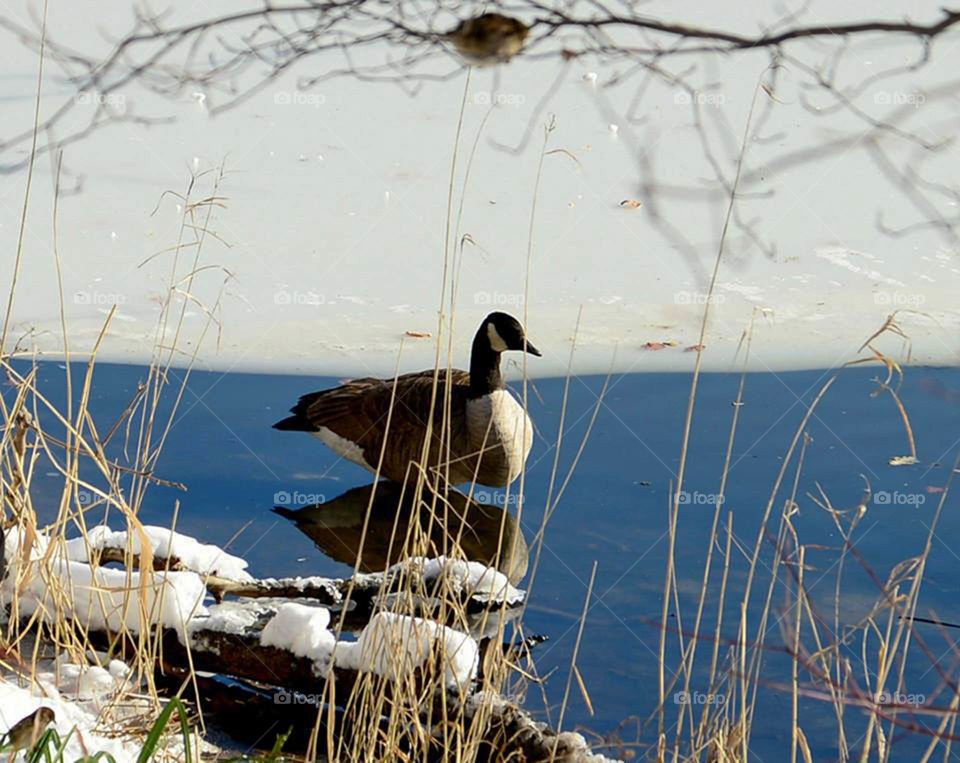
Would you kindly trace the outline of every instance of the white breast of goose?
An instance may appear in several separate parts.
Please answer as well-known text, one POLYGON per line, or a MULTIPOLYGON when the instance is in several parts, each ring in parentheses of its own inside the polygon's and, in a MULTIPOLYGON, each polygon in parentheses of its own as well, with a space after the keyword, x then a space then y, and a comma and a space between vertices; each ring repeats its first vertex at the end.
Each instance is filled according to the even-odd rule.
POLYGON ((466 406, 467 428, 471 442, 478 451, 483 444, 486 436, 483 459, 484 469, 493 467, 498 457, 503 459, 502 466, 507 473, 507 483, 512 482, 519 474, 532 446, 533 424, 520 404, 507 389, 502 389, 468 401, 466 406), (490 449, 497 446, 502 447, 502 453, 490 449))

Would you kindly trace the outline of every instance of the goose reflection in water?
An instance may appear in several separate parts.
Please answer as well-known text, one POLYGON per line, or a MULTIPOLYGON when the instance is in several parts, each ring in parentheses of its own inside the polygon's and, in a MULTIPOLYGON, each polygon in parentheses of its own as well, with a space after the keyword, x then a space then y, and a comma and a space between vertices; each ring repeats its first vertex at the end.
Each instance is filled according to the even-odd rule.
POLYGON ((272 510, 296 524, 326 555, 339 562, 354 565, 360 554, 359 569, 365 572, 382 571, 392 564, 412 555, 435 557, 442 555, 455 556, 454 550, 458 545, 463 558, 497 568, 515 585, 525 575, 528 563, 528 549, 516 519, 502 507, 478 503, 457 490, 450 490, 442 497, 424 488, 418 503, 419 511, 414 511, 414 489, 394 482, 383 481, 352 489, 330 501, 295 510, 279 506, 272 510), (362 543, 364 522, 369 505, 370 513, 366 536, 362 543))

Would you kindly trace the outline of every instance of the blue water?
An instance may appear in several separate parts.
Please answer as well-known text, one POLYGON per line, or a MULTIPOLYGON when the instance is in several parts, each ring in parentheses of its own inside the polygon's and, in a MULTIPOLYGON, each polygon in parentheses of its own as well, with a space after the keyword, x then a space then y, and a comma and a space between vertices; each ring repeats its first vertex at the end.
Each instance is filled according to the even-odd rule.
MULTIPOLYGON (((547 531, 544 551, 525 620, 526 631, 551 637, 538 651, 536 667, 542 676, 557 669, 544 686, 553 721, 557 718, 592 564, 599 565, 578 662, 596 714, 591 716, 575 684, 564 723, 607 734, 628 716, 646 717, 656 709, 660 612, 668 548, 666 532, 671 483, 676 479, 689 374, 614 376, 578 465, 547 531)), ((269 428, 302 393, 338 384, 336 379, 193 372, 159 465, 157 476, 187 484, 188 492, 152 486, 140 515, 144 523, 170 525, 175 500, 181 501, 177 529, 229 548, 249 560, 256 575, 348 574, 350 568, 324 558, 291 524, 269 512, 278 491, 334 496, 369 481, 366 471, 341 460, 309 436, 269 428)), ((808 425, 809 442, 798 484, 795 525, 808 549, 806 581, 813 602, 831 623, 835 562, 840 539, 829 516, 809 498, 821 484, 835 508, 850 509, 862 498, 866 476, 875 494, 854 536, 865 565, 847 557, 841 619, 852 625, 878 595, 872 574, 884 581, 896 563, 921 552, 940 495, 927 489, 945 484, 960 440, 960 371, 911 367, 899 393, 910 416, 920 458, 917 465, 890 467, 889 458, 909 453, 903 421, 887 392, 871 397, 878 369, 844 370, 808 425)), ((749 553, 774 481, 806 406, 831 374, 823 371, 748 375, 722 518, 732 509, 734 537, 749 553)), ((713 512, 739 379, 738 374, 708 374, 701 378, 684 489, 693 497, 681 507, 675 551, 683 627, 691 627, 713 512)), ((563 379, 536 380, 530 395, 530 411, 538 432, 528 465, 522 523, 529 540, 541 521, 560 417, 563 379)), ((960 561, 951 541, 960 529, 954 499, 948 499, 927 568, 918 614, 960 622, 955 583, 960 561)), ((782 760, 789 749, 789 696, 774 684, 788 683, 788 659, 772 651, 765 662, 751 748, 764 760, 782 760)), ((90 409, 102 432, 118 417, 147 373, 143 367, 100 364, 96 370, 90 409)), ((588 376, 572 380, 560 461, 561 480, 577 451, 604 380, 588 376)), ((801 702, 801 721, 818 760, 836 757, 831 707, 810 698, 801 702)), ((723 637, 736 637, 735 606, 745 581, 746 561, 734 550, 723 637)), ((915 649, 906 691, 932 695, 939 679, 928 658, 915 649)), ((38 384, 55 401, 64 397, 63 366, 41 364, 38 384)), ((918 626, 918 632, 949 670, 948 644, 934 626, 918 626)), ((895 759, 910 759, 929 740, 907 733, 894 738, 895 759)), ((754 613, 766 589, 772 545, 765 541, 751 608, 754 613)), ((774 504, 773 532, 796 474, 795 458, 774 504)), ((714 569, 704 628, 712 633, 719 568, 714 569)), ((847 711, 854 742, 866 728, 866 716, 854 707, 847 711)), ((41 488, 51 501, 60 496, 57 478, 44 474, 41 488)), ((785 587, 780 583, 773 594, 773 619, 782 615, 785 587)), ((545 710, 539 690, 533 687, 526 698, 531 710, 545 710)), ((767 643, 782 646, 785 631, 778 625, 768 632, 767 643)), ((668 637, 668 666, 677 665, 676 635, 668 637)), ((647 727, 638 741, 654 743, 656 724, 647 727)), ((936 720, 918 715, 910 721, 930 726, 936 720)), ((859 666, 859 641, 848 655, 859 666)), ((667 706, 668 724, 677 717, 673 702, 667 706)), ((620 732, 627 741, 636 741, 636 729, 620 732)), ((707 658, 711 642, 702 642, 700 657, 707 658)), ((802 640, 813 649, 810 632, 802 640)))

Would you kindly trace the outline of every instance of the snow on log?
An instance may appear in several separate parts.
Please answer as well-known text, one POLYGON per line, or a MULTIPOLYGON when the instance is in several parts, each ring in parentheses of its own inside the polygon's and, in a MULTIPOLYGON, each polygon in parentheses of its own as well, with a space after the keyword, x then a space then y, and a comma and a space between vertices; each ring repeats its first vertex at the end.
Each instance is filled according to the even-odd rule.
POLYGON ((206 653, 231 662, 223 650, 231 639, 259 664, 245 665, 217 665, 217 669, 245 678, 275 682, 276 650, 285 653, 279 660, 297 664, 300 676, 296 688, 317 690, 317 679, 326 678, 331 668, 358 673, 371 672, 394 681, 400 680, 439 655, 443 661, 445 686, 467 689, 477 673, 479 648, 475 640, 469 635, 429 620, 387 612, 376 613, 354 642, 338 641, 329 629, 330 613, 326 608, 282 601, 275 609, 268 604, 228 602, 211 606, 205 614, 194 618, 188 625, 187 633, 197 669, 215 670, 206 653))
MULTIPOLYGON (((334 679, 339 697, 348 694, 364 672, 383 676, 389 683, 401 681, 432 664, 443 673, 442 687, 433 698, 471 718, 479 706, 470 693, 478 672, 479 646, 472 636, 429 619, 386 611, 397 594, 419 603, 420 612, 437 604, 437 596, 460 594, 478 610, 498 603, 516 612, 526 593, 513 587, 502 573, 474 562, 416 558, 395 564, 385 572, 358 575, 351 579, 303 578, 255 580, 246 571, 246 561, 181 535, 148 527, 142 536, 96 528, 84 538, 58 545, 42 534, 12 528, 7 534, 2 557, 7 573, 0 585, 0 603, 18 602, 17 616, 60 611, 86 626, 91 644, 116 645, 117 638, 128 639, 148 625, 160 625, 162 667, 176 675, 188 675, 191 670, 219 674, 274 687, 315 694, 328 678, 334 679), (143 572, 90 566, 105 559, 121 561, 139 552, 139 536, 149 542, 159 570, 143 572), (325 604, 342 609, 347 595, 353 600, 348 616, 364 626, 356 641, 337 641, 330 627, 331 613, 325 604), (226 594, 249 597, 203 607, 203 599, 208 591, 221 598, 226 594), (166 571, 163 566, 176 558, 180 571, 166 571), (390 592, 398 581, 405 583, 400 594, 390 592)), ((520 750, 530 760, 598 761, 578 734, 556 734, 501 696, 495 704, 483 736, 494 749, 520 750)), ((106 682, 107 671, 101 669, 77 680, 86 693, 106 682)))
POLYGON ((85 537, 74 538, 66 542, 67 559, 82 562, 92 562, 93 551, 104 556, 109 561, 123 561, 124 554, 128 552, 139 557, 143 540, 149 543, 154 558, 169 564, 171 569, 180 569, 240 582, 249 582, 254 579, 246 570, 248 564, 244 559, 232 555, 215 545, 201 543, 193 538, 158 526, 144 526, 132 532, 112 530, 104 525, 92 528, 85 537))
MULTIPOLYGON (((359 574, 352 578, 340 579, 315 576, 277 579, 273 578, 256 579, 247 572, 247 561, 231 555, 214 545, 203 544, 191 537, 153 526, 144 526, 142 536, 150 543, 155 570, 192 571, 201 575, 208 590, 219 603, 226 596, 257 598, 306 598, 335 609, 341 606, 349 591, 358 615, 371 613, 375 599, 391 582, 404 575, 414 575, 422 579, 426 601, 420 602, 427 610, 432 603, 431 596, 439 590, 441 578, 447 591, 464 595, 470 611, 479 611, 493 604, 504 604, 511 608, 523 603, 525 592, 512 586, 504 573, 474 561, 467 562, 442 556, 436 559, 416 557, 394 564, 384 572, 359 574)), ((106 562, 126 563, 129 554, 138 566, 141 538, 140 532, 114 531, 105 526, 97 526, 88 531, 86 539, 80 537, 66 541, 66 557, 72 561, 99 564, 106 562)))
MULTIPOLYGON (((303 599, 339 611, 349 595, 351 603, 344 626, 357 631, 369 622, 375 611, 391 609, 398 583, 405 601, 414 603, 414 614, 427 615, 436 611, 440 596, 453 594, 465 602, 468 613, 485 612, 492 604, 515 608, 524 602, 525 592, 512 586, 505 575, 481 564, 440 557, 436 559, 414 558, 392 565, 386 572, 359 574, 347 579, 312 577, 254 579, 246 570, 247 562, 218 548, 161 528, 145 526, 142 532, 114 531, 99 525, 83 536, 56 546, 44 533, 31 533, 31 552, 22 554, 21 529, 11 528, 2 557, 10 569, 0 588, 3 603, 10 603, 15 587, 20 593, 20 614, 31 614, 40 608, 61 607, 90 628, 117 631, 124 625, 135 633, 145 625, 161 624, 171 628, 183 627, 195 615, 206 615, 202 602, 207 590, 220 604, 227 595, 244 598, 303 599), (92 566, 106 561, 125 562, 131 553, 137 562, 143 541, 150 543, 155 569, 154 574, 92 566)), ((242 620, 234 626, 249 625, 241 609, 234 612, 242 620)))
POLYGON ((298 577, 278 579, 268 578, 239 583, 215 578, 208 580, 208 588, 218 600, 227 595, 254 598, 268 597, 301 598, 315 599, 326 606, 338 607, 351 590, 351 599, 358 607, 383 590, 389 590, 389 584, 403 574, 417 576, 422 580, 427 598, 438 591, 441 577, 448 585, 448 590, 463 594, 476 611, 490 604, 506 604, 509 608, 522 604, 525 598, 525 591, 515 588, 501 572, 478 563, 449 559, 442 556, 436 559, 413 558, 393 565, 385 572, 356 574, 353 578, 298 577))
POLYGON ((194 615, 205 612, 202 602, 206 592, 202 579, 195 572, 155 572, 142 575, 138 572, 92 567, 85 563, 70 560, 42 534, 34 534, 28 549, 20 528, 11 528, 5 537, 4 553, 8 572, 0 585, 0 603, 6 606, 17 600, 17 615, 24 616, 39 612, 42 618, 60 613, 91 629, 117 631, 125 628, 136 634, 144 627, 159 625, 170 628, 180 628, 194 615))
MULTIPOLYGON (((471 636, 426 620, 385 612, 377 613, 355 642, 335 642, 333 634, 327 630, 329 614, 325 609, 291 602, 280 603, 275 613, 266 602, 247 601, 210 606, 209 614, 191 622, 190 643, 193 666, 196 671, 217 673, 315 696, 322 690, 325 678, 332 672, 338 698, 349 694, 363 672, 374 672, 393 681, 401 680, 442 650, 446 695, 435 695, 433 703, 442 703, 448 714, 460 710, 469 722, 476 716, 485 718, 482 739, 494 750, 503 754, 489 759, 515 758, 530 761, 565 761, 569 763, 606 763, 610 759, 592 752, 581 734, 566 732, 559 734, 501 695, 485 692, 470 694, 468 690, 477 670, 478 646, 471 636)), ((166 664, 187 670, 187 651, 173 633, 165 633, 162 651, 166 664)), ((275 711, 280 706, 272 699, 269 706, 275 711)), ((244 694, 245 705, 252 700, 244 694)))
POLYGON ((317 672, 325 674, 336 643, 335 635, 328 630, 330 619, 330 611, 323 607, 312 607, 292 602, 286 602, 281 605, 277 612, 266 625, 260 635, 260 643, 264 646, 270 646, 290 650, 293 654, 310 659, 315 663, 317 672))
POLYGON ((469 635, 429 620, 386 612, 378 612, 364 629, 355 643, 342 642, 337 645, 334 665, 362 672, 372 672, 397 682, 439 654, 444 666, 444 684, 449 688, 467 687, 476 675, 478 664, 478 647, 476 641, 469 635))
POLYGON ((430 584, 444 577, 456 591, 464 591, 469 597, 478 601, 499 603, 504 601, 509 607, 522 603, 525 593, 511 585, 506 575, 493 568, 474 561, 462 561, 441 556, 435 559, 414 558, 390 567, 391 571, 410 566, 419 571, 425 583, 430 584))

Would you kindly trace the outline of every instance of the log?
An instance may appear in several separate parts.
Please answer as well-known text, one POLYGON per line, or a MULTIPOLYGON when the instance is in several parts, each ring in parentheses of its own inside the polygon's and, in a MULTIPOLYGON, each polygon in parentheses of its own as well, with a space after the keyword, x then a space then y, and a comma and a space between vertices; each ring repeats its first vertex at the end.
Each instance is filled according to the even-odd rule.
MULTIPOLYGON (((303 724, 305 718, 315 721, 324 699, 304 712, 305 701, 277 701, 277 693, 315 698, 323 693, 327 673, 333 681, 337 707, 341 708, 364 675, 356 671, 318 663, 288 651, 259 643, 262 623, 238 633, 198 627, 191 630, 190 647, 193 670, 200 674, 215 673, 255 684, 234 686, 238 702, 230 703, 230 683, 213 687, 208 676, 204 683, 220 712, 231 717, 230 726, 240 722, 237 713, 244 713, 254 728, 261 728, 268 717, 281 733, 290 725, 303 724)), ((507 759, 529 761, 562 761, 566 763, 601 763, 609 759, 591 752, 582 736, 568 732, 559 734, 508 699, 496 694, 473 694, 448 689, 435 693, 431 704, 420 713, 425 718, 459 716, 467 725, 476 722, 485 714, 484 727, 476 738, 480 739, 478 762, 485 763, 507 759)), ((162 670, 169 676, 177 676, 177 686, 189 674, 191 662, 180 636, 171 629, 162 629, 162 670)), ((117 634, 90 632, 93 645, 115 642, 117 634)), ((338 725, 337 732, 349 734, 349 722, 342 711, 335 713, 338 725)), ((445 760, 445 751, 439 745, 430 760, 445 760)), ((264 618, 270 614, 270 608, 260 610, 264 618)), ((290 741, 304 743, 302 735, 290 741)))
MULTIPOLYGON (((272 689, 202 675, 195 678, 202 698, 204 716, 236 739, 261 749, 268 749, 277 735, 292 732, 283 748, 283 753, 302 753, 306 750, 319 715, 319 740, 327 739, 328 732, 327 721, 331 715, 327 706, 320 707, 304 702, 276 703, 272 689)), ((494 709, 480 740, 476 763, 492 763, 509 760, 545 763, 552 760, 558 763, 603 763, 612 759, 592 752, 580 734, 556 733, 546 724, 535 720, 516 704, 497 698, 498 705, 494 709)), ((333 712, 335 739, 349 734, 351 729, 349 719, 343 709, 338 707, 333 712)), ((183 676, 158 678, 158 685, 165 686, 172 693, 178 691, 183 683, 183 676)), ((446 752, 439 744, 429 759, 431 763, 449 760, 446 752)))
MULTIPOLYGON (((156 668, 160 675, 177 676, 181 683, 205 681, 211 673, 256 686, 229 713, 257 707, 268 696, 277 707, 277 693, 301 692, 335 704, 332 715, 341 726, 334 733, 350 734, 349 698, 368 676, 361 669, 385 670, 377 660, 358 659, 343 666, 326 645, 333 637, 324 632, 328 619, 325 611, 307 612, 304 623, 314 623, 322 614, 323 627, 301 631, 296 617, 291 628, 277 620, 273 635, 284 634, 277 642, 291 648, 267 645, 261 635, 276 615, 302 611, 287 600, 300 599, 343 611, 348 592, 353 606, 346 611, 354 626, 369 620, 372 614, 389 607, 394 596, 402 597, 403 612, 449 609, 439 597, 459 596, 464 608, 486 615, 492 607, 509 617, 518 615, 526 594, 467 569, 437 562, 409 561, 382 573, 371 573, 344 580, 327 578, 236 580, 205 576, 206 588, 221 602, 226 595, 244 598, 218 605, 210 616, 196 615, 179 629, 158 626, 159 658, 156 668), (320 633, 319 648, 298 646, 301 633, 320 633), (332 694, 323 689, 332 682, 332 694)), ((469 678, 476 669, 476 646, 467 638, 430 623, 439 638, 430 644, 447 643, 449 649, 470 646, 465 664, 459 651, 455 667, 445 664, 435 666, 442 675, 429 676, 432 660, 419 658, 419 645, 413 668, 406 666, 409 654, 386 671, 409 670, 417 680, 414 693, 407 686, 395 699, 410 703, 412 695, 421 698, 418 705, 407 709, 420 715, 433 737, 429 740, 430 760, 446 760, 449 752, 443 748, 443 725, 435 722, 442 717, 471 732, 470 739, 479 740, 477 761, 503 760, 593 762, 607 760, 591 753, 581 735, 556 732, 535 720, 518 705, 497 694, 477 693, 469 678)), ((114 654, 139 651, 132 634, 111 632, 104 627, 84 630, 89 643, 114 654)), ((90 563, 130 560, 121 548, 102 548, 90 563)), ((184 568, 179 559, 154 558, 159 569, 184 568)), ((388 678, 378 678, 377 690, 390 700, 392 685, 388 678)), ((377 614, 377 622, 391 622, 389 615, 377 614)), ((409 652, 406 644, 398 648, 400 656, 409 652)), ((354 657, 367 654, 355 646, 354 657)), ((203 589, 192 579, 198 595, 203 589)), ((390 664, 388 649, 381 653, 390 664)), ((403 618, 392 621, 405 627, 403 618)), ((388 719, 373 718, 375 724, 388 719)))
MULTIPOLYGON (((269 578, 237 581, 211 575, 203 575, 206 587, 217 603, 221 603, 226 597, 310 599, 338 613, 350 591, 351 621, 364 623, 374 608, 389 603, 391 584, 398 571, 396 567, 384 572, 359 574, 351 578, 329 578, 318 576, 290 578, 269 578)), ((476 614, 490 609, 491 604, 504 603, 510 610, 519 607, 525 599, 525 592, 515 588, 514 592, 504 600, 467 592, 459 599, 469 613, 476 614)), ((134 568, 139 569, 139 556, 127 556, 123 550, 110 548, 101 550, 91 561, 92 565, 110 563, 124 564, 129 557, 134 568)), ((188 571, 186 567, 175 557, 154 556, 153 570, 188 571)), ((433 597, 416 596, 419 611, 426 613, 437 606, 433 597)), ((433 583, 427 580, 424 587, 429 591, 433 583)))

